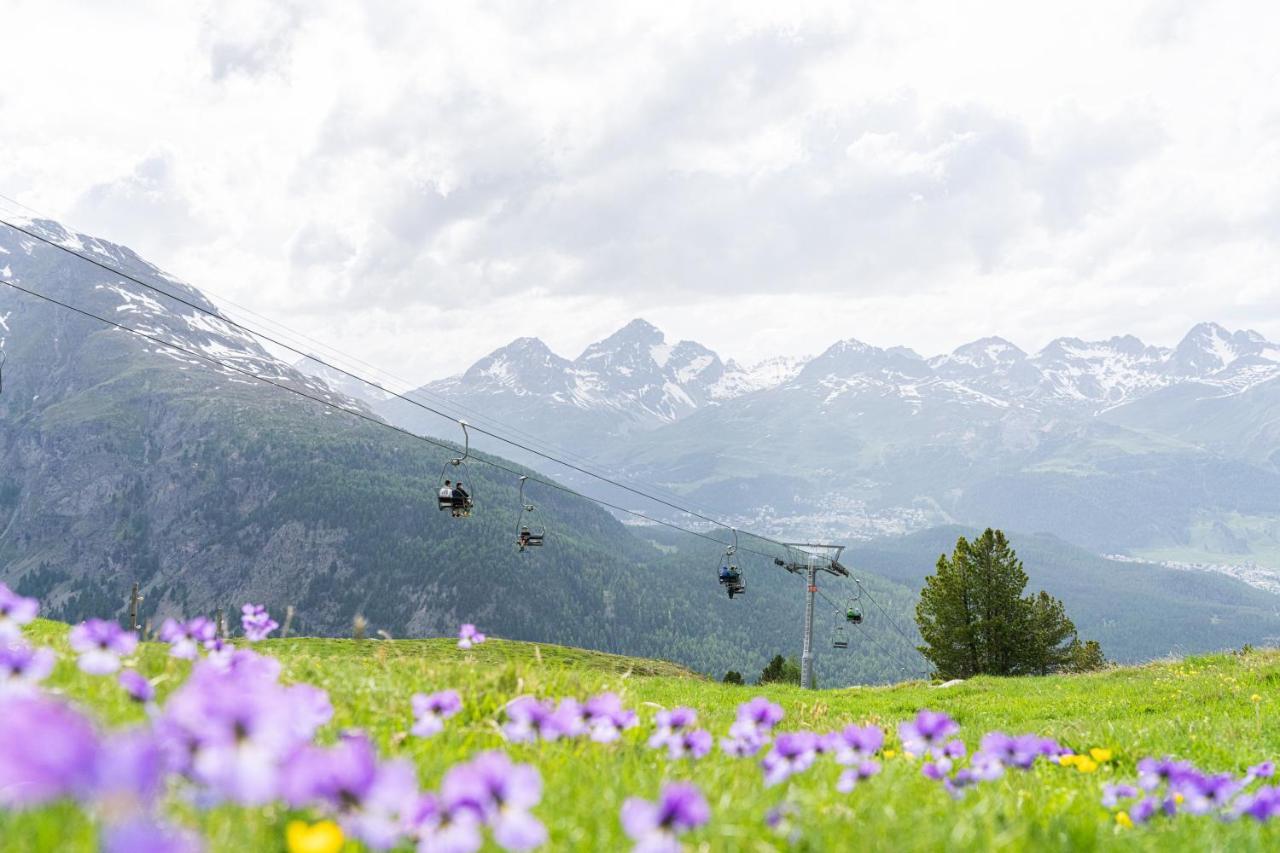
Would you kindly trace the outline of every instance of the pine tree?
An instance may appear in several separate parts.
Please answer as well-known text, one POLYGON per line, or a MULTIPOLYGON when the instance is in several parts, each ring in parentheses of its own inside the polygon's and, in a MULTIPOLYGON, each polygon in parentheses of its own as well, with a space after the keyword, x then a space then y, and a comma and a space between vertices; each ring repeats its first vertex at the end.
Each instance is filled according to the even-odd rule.
POLYGON ((1087 663, 1102 654, 1096 642, 1087 643, 1088 652, 1075 650, 1080 645, 1074 627, 1061 602, 1044 592, 1028 597, 1021 597, 1029 577, 1002 531, 988 529, 971 543, 961 536, 951 556, 940 555, 934 575, 928 576, 917 607, 917 622, 924 644, 919 648, 941 678, 966 678, 979 674, 1010 675, 1074 670, 1077 659, 1087 663))

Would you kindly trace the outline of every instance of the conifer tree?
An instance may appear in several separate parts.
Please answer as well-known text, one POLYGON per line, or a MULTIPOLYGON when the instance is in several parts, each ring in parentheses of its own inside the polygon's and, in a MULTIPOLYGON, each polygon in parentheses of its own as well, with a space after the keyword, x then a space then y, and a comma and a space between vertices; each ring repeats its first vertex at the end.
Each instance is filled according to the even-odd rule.
POLYGON ((1087 653, 1075 650, 1079 645, 1076 631, 1061 602, 1042 591, 1030 597, 1021 597, 1029 578, 1003 532, 989 529, 971 542, 961 536, 951 556, 940 555, 934 574, 928 577, 917 607, 917 622, 924 644, 919 648, 941 678, 966 678, 979 674, 1010 675, 1053 672, 1076 668, 1075 661, 1090 662, 1101 657, 1101 648, 1092 640, 1087 653))

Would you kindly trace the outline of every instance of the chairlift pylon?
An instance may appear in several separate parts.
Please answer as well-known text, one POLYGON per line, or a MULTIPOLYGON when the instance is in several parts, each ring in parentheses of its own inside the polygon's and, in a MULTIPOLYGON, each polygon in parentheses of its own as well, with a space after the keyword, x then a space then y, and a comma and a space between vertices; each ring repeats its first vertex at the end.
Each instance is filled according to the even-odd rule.
POLYGON ((4 366, 7 360, 7 351, 0 347, 0 394, 3 394, 3 386, 4 366))

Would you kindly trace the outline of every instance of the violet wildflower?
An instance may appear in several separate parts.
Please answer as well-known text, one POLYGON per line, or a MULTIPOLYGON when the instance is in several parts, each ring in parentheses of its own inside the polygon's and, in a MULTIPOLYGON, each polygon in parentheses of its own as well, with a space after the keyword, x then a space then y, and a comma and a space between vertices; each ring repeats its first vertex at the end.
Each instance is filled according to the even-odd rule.
POLYGON ((1037 758, 1043 755, 1056 755, 1061 750, 1055 742, 1029 734, 1013 737, 998 731, 993 731, 984 736, 980 745, 980 751, 999 761, 1002 765, 1026 770, 1031 768, 1037 758))
POLYGON ((713 740, 709 732, 699 729, 680 729, 667 738, 668 757, 673 760, 687 757, 697 759, 704 757, 710 752, 713 740))
POLYGON ((39 604, 36 599, 19 596, 4 584, 0 582, 0 645, 20 639, 22 635, 22 627, 34 620, 39 610, 39 604))
POLYGON ((883 747, 884 733, 878 726, 870 725, 865 727, 849 726, 839 733, 835 756, 837 762, 846 765, 853 765, 871 758, 883 747))
POLYGON ((533 697, 523 696, 510 701, 505 709, 507 720, 503 727, 503 731, 508 740, 515 742, 530 742, 540 739, 550 741, 557 740, 561 734, 553 707, 533 697))
POLYGON ((818 738, 811 732, 799 731, 779 734, 775 740, 772 748, 760 763, 764 771, 766 787, 778 784, 793 775, 809 768, 816 758, 818 738))
POLYGON ((451 813, 443 807, 439 797, 431 793, 423 793, 407 815, 405 823, 409 840, 414 842, 419 853, 475 853, 482 848, 484 841, 479 817, 472 810, 464 809, 451 813))
POLYGON ((143 811, 156 801, 163 790, 166 764, 164 751, 153 733, 144 728, 135 728, 113 732, 110 737, 104 739, 96 756, 94 798, 112 814, 143 811))
POLYGON ((379 762, 374 747, 363 734, 349 734, 328 750, 308 745, 294 753, 282 768, 280 790, 286 801, 295 806, 322 804, 337 812, 343 829, 373 849, 387 849, 399 843, 411 816, 419 804, 416 772, 412 764, 404 760, 379 762))
POLYGON ((686 728, 692 728, 697 722, 697 711, 687 707, 677 707, 672 709, 665 709, 658 711, 655 718, 656 730, 648 742, 649 748, 660 748, 666 746, 675 734, 686 728))
POLYGON ((200 853, 204 848, 199 838, 187 830, 147 818, 140 817, 110 827, 105 831, 102 846, 103 853, 200 853))
POLYGON ((626 799, 621 810, 621 821, 625 832, 636 844, 634 850, 649 853, 660 851, 678 851, 680 847, 678 840, 679 835, 706 824, 710 818, 710 810, 700 790, 692 784, 676 782, 666 785, 656 803, 637 798, 626 799))
POLYGON ((484 752, 466 764, 457 765, 447 772, 441 784, 441 799, 446 810, 457 820, 466 820, 463 816, 469 811, 481 822, 491 827, 495 841, 506 850, 529 850, 546 843, 546 828, 528 811, 541 801, 542 785, 540 774, 533 766, 525 764, 513 764, 503 752, 484 752))
POLYGON ((1251 794, 1241 796, 1234 805, 1232 812, 1233 816, 1247 815, 1260 822, 1266 822, 1274 818, 1280 817, 1280 787, 1269 786, 1260 788, 1251 794))
POLYGON ((935 760, 923 763, 921 767, 921 774, 925 777, 935 781, 943 781, 952 768, 952 762, 948 759, 944 757, 935 760))
POLYGON ((1147 823, 1157 811, 1159 805, 1157 800, 1150 798, 1144 798, 1132 807, 1128 813, 1130 819, 1134 824, 1138 825, 1147 823))
POLYGON ((69 633, 69 645, 79 654, 78 665, 81 670, 92 675, 103 675, 112 673, 120 669, 120 658, 132 654, 136 649, 138 641, 134 632, 124 630, 115 622, 97 619, 91 619, 74 626, 69 633))
POLYGON ((477 645, 483 644, 486 640, 486 636, 477 630, 474 624, 468 623, 463 623, 459 629, 459 639, 456 647, 462 650, 468 650, 477 645))
POLYGON ((30 692, 52 672, 56 657, 52 649, 42 647, 33 649, 22 641, 7 645, 0 639, 0 695, 6 694, 30 692))
POLYGON ((720 743, 723 751, 730 756, 741 758, 754 756, 770 741, 771 735, 750 722, 738 721, 731 725, 729 732, 729 737, 721 739, 720 743))
POLYGON ((767 730, 771 730, 784 718, 784 712, 781 706, 771 702, 766 697, 756 697, 740 705, 737 710, 737 721, 752 724, 758 728, 767 730))
POLYGON ((2 808, 21 808, 38 805, 67 796, 83 796, 92 789, 99 742, 89 721, 64 703, 38 694, 0 697, 0 803, 2 808))
POLYGON ((244 804, 262 804, 274 798, 280 783, 279 772, 283 760, 314 736, 314 728, 321 720, 313 707, 302 706, 309 712, 301 716, 291 703, 300 695, 278 684, 279 662, 243 649, 230 657, 224 667, 207 660, 197 662, 190 679, 169 698, 156 724, 178 769, 210 787, 210 792, 216 799, 227 799, 244 804))
POLYGON ((1243 788, 1245 783, 1236 779, 1230 774, 1218 774, 1212 776, 1200 775, 1181 784, 1176 792, 1183 796, 1186 810, 1192 814, 1205 814, 1219 810, 1229 805, 1237 793, 1243 788))
POLYGON ((606 692, 591 698, 584 704, 583 710, 590 739, 596 742, 612 742, 620 738, 622 731, 634 727, 637 723, 637 717, 634 711, 622 708, 621 699, 614 693, 606 692))
POLYGON ((575 699, 566 697, 560 700, 552 713, 555 728, 560 736, 568 738, 579 737, 587 731, 587 725, 584 707, 575 699))
POLYGON ((159 640, 170 644, 170 656, 181 659, 193 660, 197 658, 199 650, 214 640, 216 636, 216 628, 212 621, 201 615, 182 623, 171 618, 164 620, 159 633, 159 640))
POLYGON ((957 799, 961 798, 965 793, 967 788, 975 784, 979 781, 972 771, 963 768, 950 778, 943 779, 943 784, 945 789, 952 798, 957 799))
POLYGON ((1265 761, 1249 768, 1247 772, 1247 778, 1251 781, 1255 779, 1274 777, 1275 772, 1275 765, 1273 761, 1265 761))
POLYGON ((850 793, 857 785, 878 774, 881 768, 880 764, 873 760, 864 760, 854 768, 847 769, 842 772, 837 783, 837 790, 841 793, 850 793))
POLYGON ((899 733, 905 751, 913 755, 922 757, 928 755, 941 756, 942 745, 946 740, 959 731, 959 726, 945 713, 921 710, 913 721, 900 724, 899 733))
POLYGON ((1103 788, 1102 805, 1109 809, 1116 807, 1120 800, 1136 798, 1141 794, 1140 789, 1133 785, 1127 784, 1105 784, 1103 788))
POLYGON ((294 735, 299 742, 309 741, 316 731, 331 720, 333 715, 333 708, 327 692, 322 689, 309 684, 296 684, 282 689, 281 700, 292 710, 294 735))
POLYGON ((271 618, 265 606, 245 603, 242 608, 241 624, 246 639, 251 643, 265 640, 269 634, 278 628, 279 624, 271 618))
POLYGON ((995 753, 980 750, 973 754, 970 760, 969 769, 976 781, 988 782, 999 778, 1004 774, 1005 765, 995 753))
POLYGON ((1176 761, 1168 757, 1158 760, 1150 758, 1141 759, 1137 766, 1139 776, 1138 785, 1149 792, 1162 784, 1176 784, 1190 773, 1195 773, 1194 769, 1189 763, 1176 761))
POLYGON ((146 678, 136 671, 131 669, 126 669, 121 672, 118 679, 120 685, 132 700, 140 704, 147 704, 153 701, 155 696, 155 691, 153 686, 146 678))
POLYGON ((412 734, 419 737, 430 737, 443 730, 444 720, 457 714, 462 706, 460 695, 454 690, 445 690, 429 695, 420 693, 413 695, 411 700, 415 722, 411 730, 412 734))

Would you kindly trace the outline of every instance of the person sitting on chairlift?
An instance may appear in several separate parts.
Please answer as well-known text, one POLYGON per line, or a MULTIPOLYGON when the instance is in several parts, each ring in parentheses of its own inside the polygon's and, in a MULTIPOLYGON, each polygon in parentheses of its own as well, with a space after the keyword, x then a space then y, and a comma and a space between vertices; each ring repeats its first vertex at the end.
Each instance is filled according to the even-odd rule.
POLYGON ((469 493, 464 489, 461 480, 454 485, 452 492, 452 498, 454 514, 458 515, 465 511, 469 503, 469 493))
POLYGON ((440 499, 446 499, 452 501, 454 494, 454 492, 451 480, 445 480, 444 484, 440 489, 438 494, 440 499))

